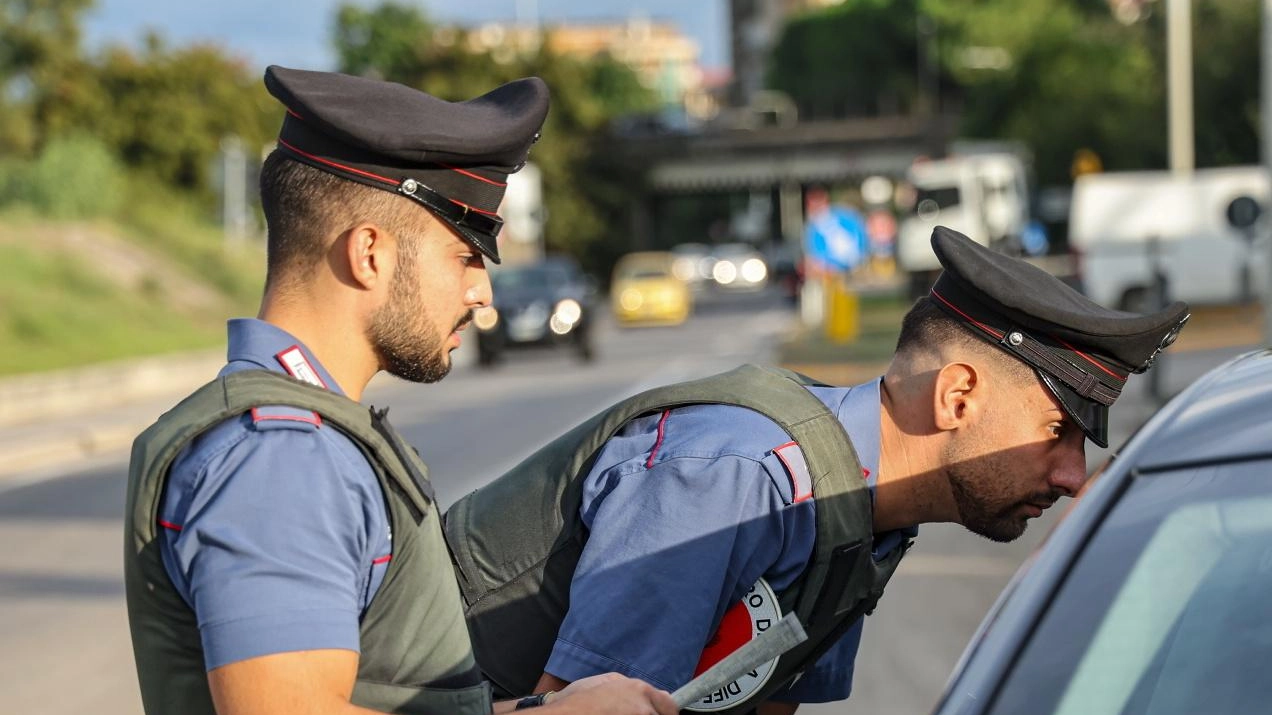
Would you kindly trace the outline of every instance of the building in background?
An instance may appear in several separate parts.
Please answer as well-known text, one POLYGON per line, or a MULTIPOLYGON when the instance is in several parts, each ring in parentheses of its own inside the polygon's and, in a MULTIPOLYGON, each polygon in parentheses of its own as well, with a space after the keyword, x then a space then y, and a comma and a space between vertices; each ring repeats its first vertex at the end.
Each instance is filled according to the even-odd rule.
POLYGON ((635 16, 622 22, 571 24, 543 27, 505 23, 489 23, 475 28, 466 36, 469 50, 489 53, 497 60, 509 61, 520 53, 535 52, 543 45, 556 54, 587 59, 605 55, 630 68, 645 86, 655 93, 664 107, 682 107, 688 116, 698 119, 710 118, 715 112, 715 102, 704 82, 704 73, 699 63, 701 51, 697 42, 683 33, 673 24, 635 16))

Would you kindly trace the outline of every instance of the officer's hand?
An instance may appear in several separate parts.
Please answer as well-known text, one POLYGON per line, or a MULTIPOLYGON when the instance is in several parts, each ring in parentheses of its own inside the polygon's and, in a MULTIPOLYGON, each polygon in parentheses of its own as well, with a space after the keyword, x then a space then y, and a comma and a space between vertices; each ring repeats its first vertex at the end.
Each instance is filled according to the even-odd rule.
POLYGON ((613 673, 608 673, 582 679, 572 683, 559 693, 552 696, 546 708, 561 715, 569 713, 609 715, 677 715, 678 709, 669 694, 642 681, 613 673))

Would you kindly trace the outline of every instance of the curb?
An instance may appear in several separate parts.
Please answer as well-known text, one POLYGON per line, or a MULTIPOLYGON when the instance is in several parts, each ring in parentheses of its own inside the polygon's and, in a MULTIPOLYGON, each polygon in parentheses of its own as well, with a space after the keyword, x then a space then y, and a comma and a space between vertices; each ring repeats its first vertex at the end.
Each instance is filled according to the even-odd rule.
POLYGON ((103 410, 194 389, 208 380, 224 365, 224 350, 210 350, 116 362, 83 368, 19 376, 0 379, 0 427, 41 423, 68 417, 94 413, 103 410))
MULTIPOLYGON (((118 362, 70 370, 0 379, 0 482, 66 467, 93 458, 108 456, 124 459, 135 437, 175 403, 214 377, 225 364, 224 349, 218 349, 118 362)), ((475 350, 465 344, 453 354, 454 366, 461 369, 475 363, 475 350)))

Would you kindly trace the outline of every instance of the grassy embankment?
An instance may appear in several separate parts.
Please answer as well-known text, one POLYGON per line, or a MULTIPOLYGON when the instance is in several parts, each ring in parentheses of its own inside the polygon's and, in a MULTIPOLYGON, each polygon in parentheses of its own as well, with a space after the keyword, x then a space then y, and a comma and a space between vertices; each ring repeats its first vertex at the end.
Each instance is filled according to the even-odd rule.
POLYGON ((84 222, 61 222, 45 219, 22 207, 9 207, 0 213, 0 376, 60 369, 132 357, 214 347, 223 343, 226 317, 254 314, 263 276, 263 247, 258 239, 244 246, 227 246, 219 228, 179 197, 152 193, 128 203, 111 218, 84 222))

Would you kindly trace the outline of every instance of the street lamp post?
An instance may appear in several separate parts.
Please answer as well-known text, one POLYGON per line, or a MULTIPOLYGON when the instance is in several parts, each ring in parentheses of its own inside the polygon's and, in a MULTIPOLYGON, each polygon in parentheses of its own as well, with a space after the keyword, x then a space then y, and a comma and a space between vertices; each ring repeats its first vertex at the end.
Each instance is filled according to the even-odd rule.
POLYGON ((1187 175, 1193 171, 1195 162, 1194 151, 1193 95, 1191 25, 1191 0, 1168 0, 1167 26, 1169 139, 1169 157, 1171 170, 1178 175, 1187 175))

